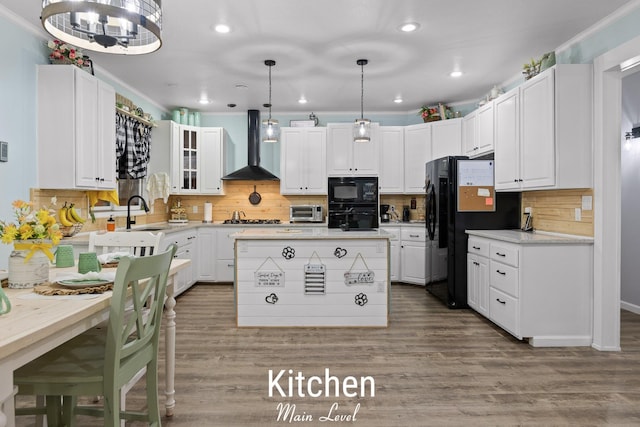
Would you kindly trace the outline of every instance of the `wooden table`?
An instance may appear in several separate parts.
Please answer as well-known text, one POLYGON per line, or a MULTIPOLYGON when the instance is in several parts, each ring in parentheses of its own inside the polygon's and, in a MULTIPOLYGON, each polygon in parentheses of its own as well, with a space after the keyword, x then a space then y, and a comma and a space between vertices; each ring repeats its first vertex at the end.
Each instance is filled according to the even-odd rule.
MULTIPOLYGON (((112 292, 107 292, 88 299, 54 296, 30 298, 26 300, 23 296, 33 293, 33 289, 4 289, 12 304, 12 312, 0 316, 0 427, 13 427, 15 423, 13 397, 14 393, 13 374, 16 369, 107 319, 112 296, 112 292)), ((164 313, 165 325, 165 397, 166 416, 172 416, 175 405, 174 377, 175 371, 175 316, 174 279, 177 272, 187 267, 191 261, 184 259, 173 259, 170 270, 167 287, 164 313)), ((76 267, 58 269, 51 267, 50 276, 52 281, 59 275, 72 271, 76 271, 76 267)))

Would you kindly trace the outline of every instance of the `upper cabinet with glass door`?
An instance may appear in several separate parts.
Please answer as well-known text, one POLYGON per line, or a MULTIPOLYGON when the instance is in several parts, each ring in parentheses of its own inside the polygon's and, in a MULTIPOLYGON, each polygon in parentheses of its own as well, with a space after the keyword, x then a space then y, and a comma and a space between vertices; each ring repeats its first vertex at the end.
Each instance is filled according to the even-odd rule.
POLYGON ((200 128, 186 125, 180 125, 180 153, 176 158, 180 164, 179 176, 181 177, 180 193, 199 193, 200 156, 199 152, 200 136, 200 128))

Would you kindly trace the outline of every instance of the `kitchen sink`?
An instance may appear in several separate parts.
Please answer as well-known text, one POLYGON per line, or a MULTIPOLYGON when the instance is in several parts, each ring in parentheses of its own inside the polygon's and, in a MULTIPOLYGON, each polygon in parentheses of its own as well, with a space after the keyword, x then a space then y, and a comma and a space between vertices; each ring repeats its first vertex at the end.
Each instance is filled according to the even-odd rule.
POLYGON ((139 228, 128 230, 126 231, 161 231, 166 229, 168 227, 141 227, 143 228, 139 228))

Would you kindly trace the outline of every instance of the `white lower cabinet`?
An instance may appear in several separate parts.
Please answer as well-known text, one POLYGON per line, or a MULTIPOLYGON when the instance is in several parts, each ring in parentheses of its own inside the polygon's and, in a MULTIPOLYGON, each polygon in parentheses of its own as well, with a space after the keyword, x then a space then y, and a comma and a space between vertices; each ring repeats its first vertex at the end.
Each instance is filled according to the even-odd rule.
POLYGON ((467 270, 467 279, 468 287, 467 291, 468 297, 468 304, 470 307, 486 317, 489 316, 489 242, 470 237, 468 243, 467 270))
POLYGON ((216 236, 215 241, 216 247, 215 276, 217 282, 234 282, 235 263, 234 242, 234 238, 229 236, 242 230, 240 227, 224 227, 216 230, 216 236))
POLYGON ((592 304, 593 284, 592 267, 593 249, 590 241, 567 243, 511 243, 500 240, 470 236, 467 259, 468 273, 468 305, 519 339, 527 339, 531 346, 590 346, 592 341, 592 304))
POLYGON ((160 248, 166 248, 169 244, 174 243, 178 246, 178 248, 174 258, 191 260, 191 264, 186 268, 180 271, 176 274, 174 292, 175 297, 179 295, 191 287, 195 281, 195 275, 197 271, 198 260, 197 259, 197 232, 195 228, 187 230, 168 234, 163 240, 160 248))
POLYGON ((426 258, 427 254, 426 231, 425 227, 402 227, 401 232, 400 252, 401 262, 401 276, 400 281, 420 285, 425 285, 427 275, 426 258))
POLYGON ((381 229, 393 235, 389 242, 390 242, 389 259, 390 257, 390 281, 399 281, 401 268, 400 261, 401 257, 400 252, 400 227, 385 227, 381 229))
POLYGON ((207 227, 198 229, 198 233, 197 244, 198 250, 197 281, 208 282, 212 282, 216 280, 216 271, 215 267, 216 253, 216 233, 215 229, 207 227))

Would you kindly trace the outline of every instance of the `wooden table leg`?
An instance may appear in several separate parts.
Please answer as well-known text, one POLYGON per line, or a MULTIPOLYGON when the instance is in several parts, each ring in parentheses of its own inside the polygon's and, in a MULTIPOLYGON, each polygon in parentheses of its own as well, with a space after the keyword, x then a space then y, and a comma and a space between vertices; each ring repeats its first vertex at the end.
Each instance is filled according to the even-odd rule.
POLYGON ((167 297, 165 301, 165 311, 164 315, 165 319, 165 406, 167 417, 172 417, 174 413, 175 403, 175 391, 174 387, 175 365, 175 337, 176 321, 175 323, 176 314, 174 310, 176 303, 174 295, 174 291, 175 275, 169 278, 170 282, 167 287, 167 297))

